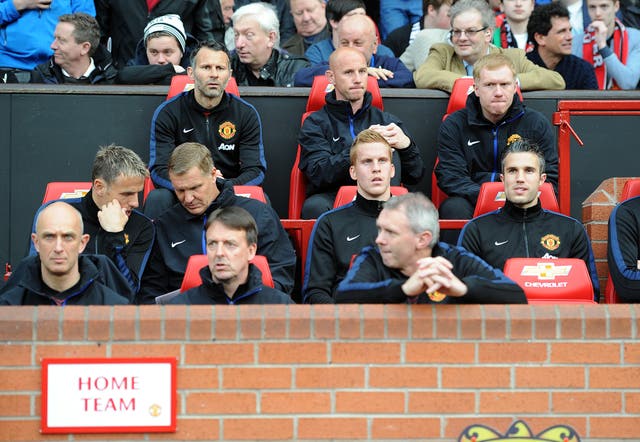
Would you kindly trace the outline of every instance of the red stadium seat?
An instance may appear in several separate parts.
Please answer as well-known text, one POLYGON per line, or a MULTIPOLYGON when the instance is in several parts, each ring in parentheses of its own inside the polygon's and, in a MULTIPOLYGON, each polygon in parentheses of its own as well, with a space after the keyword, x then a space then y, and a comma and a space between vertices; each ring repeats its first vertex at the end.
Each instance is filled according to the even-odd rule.
MULTIPOLYGON (((194 81, 187 75, 173 75, 171 83, 166 97, 166 101, 167 100, 183 92, 193 89, 194 85, 194 81)), ((230 77, 226 87, 225 88, 225 92, 240 96, 239 90, 236 81, 234 77, 230 77)))
MULTIPOLYGON (((202 280, 200 276, 200 270, 204 267, 208 265, 207 255, 192 255, 188 261, 181 287, 180 288, 180 292, 184 292, 194 287, 196 287, 202 284, 202 280)), ((274 287, 274 285, 270 269, 266 257, 260 255, 256 255, 250 262, 258 267, 262 273, 262 281, 264 286, 274 287)))
POLYGON ((504 273, 518 284, 524 291, 529 303, 534 304, 539 302, 544 303, 562 303, 566 301, 571 303, 596 304, 594 300, 594 292, 589 273, 583 260, 575 258, 545 259, 535 258, 510 258, 505 262, 504 273))
MULTIPOLYGON (((338 192, 334 201, 334 208, 347 204, 356 199, 357 186, 341 186, 338 192)), ((391 192, 392 196, 402 195, 408 193, 408 189, 402 186, 391 186, 391 192)))
MULTIPOLYGON (((484 182, 481 187, 473 216, 474 218, 478 216, 498 209, 504 206, 506 198, 504 191, 504 184, 501 182, 484 182)), ((539 189, 539 198, 544 209, 550 210, 555 212, 559 212, 559 205, 551 184, 545 181, 539 189)))
POLYGON ((60 199, 83 197, 91 189, 92 183, 90 182, 48 182, 46 188, 42 203, 44 203, 55 200, 60 199))

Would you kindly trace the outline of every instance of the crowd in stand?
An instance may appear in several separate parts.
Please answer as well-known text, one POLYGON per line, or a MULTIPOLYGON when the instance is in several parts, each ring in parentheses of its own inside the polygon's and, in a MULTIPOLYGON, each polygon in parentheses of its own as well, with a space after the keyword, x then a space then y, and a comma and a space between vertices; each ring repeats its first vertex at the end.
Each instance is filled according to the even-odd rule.
MULTIPOLYGON (((562 0, 558 2, 527 0, 465 0, 381 1, 375 15, 362 0, 201 0, 193 3, 161 0, 0 0, 0 82, 10 83, 83 84, 170 84, 175 76, 186 76, 194 87, 160 104, 151 119, 149 168, 132 150, 111 144, 97 151, 91 174, 91 190, 82 198, 46 203, 34 217, 31 254, 17 266, 0 292, 0 304, 173 304, 348 303, 527 303, 524 290, 501 271, 510 257, 583 259, 591 278, 595 302, 600 292, 590 243, 581 222, 542 208, 538 190, 547 181, 558 191, 558 158, 549 119, 524 104, 519 91, 575 89, 636 89, 640 79, 640 32, 636 28, 639 18, 634 0, 562 0), (296 254, 279 218, 268 203, 234 194, 234 185, 260 186, 267 173, 260 116, 250 102, 224 90, 232 77, 239 86, 310 86, 319 75, 329 83, 322 107, 305 118, 299 133, 300 169, 305 178, 307 195, 300 217, 315 220, 299 294, 295 292, 296 254), (418 147, 398 117, 377 108, 368 79, 381 88, 431 88, 451 92, 457 79, 472 76, 473 87, 464 107, 452 114, 440 125, 435 177, 448 198, 438 208, 420 192, 393 192, 400 184, 411 190, 427 173, 418 147), (440 234, 439 219, 471 219, 483 182, 504 182, 505 207, 470 221, 462 230, 440 234), (189 258, 206 254, 208 264, 200 269, 201 286, 182 290, 189 258), (358 187, 354 201, 333 210, 339 189, 347 184, 358 187), (140 211, 138 196, 147 181, 155 185, 140 211), (271 288, 254 259, 259 255, 266 257, 271 288)), ((609 265, 620 297, 628 302, 640 301, 640 203, 634 200, 614 210, 610 224, 609 265)))

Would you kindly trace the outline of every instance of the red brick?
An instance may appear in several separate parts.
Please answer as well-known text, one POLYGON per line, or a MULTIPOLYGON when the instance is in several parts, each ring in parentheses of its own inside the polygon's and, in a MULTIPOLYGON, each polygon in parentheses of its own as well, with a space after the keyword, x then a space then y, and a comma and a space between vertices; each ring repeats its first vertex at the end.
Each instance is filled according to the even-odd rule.
POLYGON ((485 339, 492 340, 497 340, 495 339, 504 340, 507 336, 507 311, 504 305, 483 305, 484 317, 485 339))
POLYGON ((448 389, 451 388, 471 388, 475 389, 486 388, 509 388, 511 379, 510 368, 506 367, 499 367, 484 366, 480 367, 441 367, 442 388, 448 389))
POLYGON ((18 420, 3 420, 0 426, 0 441, 7 441, 16 442, 21 441, 32 441, 36 440, 40 441, 59 440, 69 440, 69 435, 41 435, 40 430, 40 420, 38 417, 37 419, 27 420, 22 419, 18 420))
POLYGON ((331 347, 331 360, 333 364, 348 363, 363 363, 367 364, 382 363, 400 363, 400 345, 396 343, 352 343, 334 342, 331 347))
POLYGON ((614 414, 622 412, 622 394, 619 392, 582 392, 575 391, 571 392, 552 392, 553 413, 581 414, 614 414))
POLYGON ((354 414, 371 413, 400 414, 404 412, 405 394, 400 392, 376 392, 372 391, 360 392, 349 392, 337 391, 335 397, 336 402, 335 407, 336 413, 349 413, 354 414))
POLYGON ((318 304, 312 306, 313 328, 313 333, 312 337, 316 339, 332 339, 336 338, 336 319, 337 315, 336 311, 337 307, 334 305, 322 305, 318 304))
POLYGON ((255 393, 225 392, 191 392, 186 395, 186 413, 190 415, 211 414, 237 414, 248 415, 257 413, 257 399, 255 393))
POLYGON ((448 414, 474 413, 476 409, 476 404, 475 393, 464 392, 421 391, 417 392, 409 391, 409 413, 435 413, 439 415, 448 414))
MULTIPOLYGON (((478 417, 443 417, 445 427, 444 434, 447 440, 458 440, 459 437, 462 437, 464 431, 469 427, 481 424, 490 428, 500 434, 506 433, 513 421, 511 418, 483 417, 481 419, 478 417)), ((466 439, 470 440, 471 436, 466 439)))
POLYGON ((363 439, 367 438, 367 418, 299 418, 298 425, 298 439, 363 439))
POLYGON ((393 367, 373 367, 369 368, 369 386, 376 388, 433 388, 437 386, 438 378, 437 368, 433 367, 427 367, 395 366, 393 367))
POLYGON ((480 405, 479 409, 480 413, 507 413, 511 414, 518 413, 549 413, 549 394, 545 392, 514 392, 502 391, 500 392, 480 392, 480 405))
MULTIPOLYGON (((384 305, 366 304, 361 305, 362 316, 363 338, 368 339, 382 339, 386 337, 386 321, 384 305)), ((405 305, 396 305, 401 309, 393 309, 392 312, 396 313, 400 316, 404 315, 404 317, 408 322, 408 311, 405 305)))
POLYGON ((32 391, 40 387, 41 377, 41 370, 32 368, 18 369, 4 369, 0 370, 0 391, 12 391, 19 392, 32 391))
POLYGON ((434 342, 407 342, 405 345, 406 349, 405 354, 406 363, 428 363, 432 364, 441 363, 465 363, 470 364, 475 362, 475 345, 471 343, 464 343, 454 342, 450 343, 434 342))
POLYGON ((137 307, 139 316, 139 339, 147 341, 160 340, 162 335, 163 319, 163 313, 161 309, 159 309, 157 305, 142 305, 137 307))
POLYGON ((480 363, 515 363, 538 362, 543 362, 547 360, 547 345, 540 343, 479 343, 478 348, 479 355, 478 359, 480 363))
POLYGON ((590 417, 589 422, 589 426, 590 430, 589 434, 590 438, 594 439, 599 438, 607 440, 613 440, 614 438, 636 440, 638 439, 638 416, 632 416, 630 417, 590 417))
POLYGON ((483 337, 484 328, 482 310, 482 306, 471 304, 462 307, 462 314, 459 322, 460 332, 460 339, 464 340, 475 339, 482 339, 483 337))
POLYGON ((435 318, 436 326, 436 338, 441 339, 454 339, 459 338, 458 334, 459 308, 457 305, 440 305, 436 310, 435 318))
POLYGON ((382 320, 386 319, 387 327, 387 337, 391 339, 407 339, 409 336, 409 310, 411 307, 405 304, 388 304, 382 308, 384 308, 382 320))
MULTIPOLYGON (((194 326, 198 328, 194 323, 194 318, 197 322, 197 318, 189 317, 187 315, 187 305, 164 305, 162 307, 164 323, 164 338, 168 340, 186 340, 190 337, 187 334, 187 327, 190 329, 192 338, 194 334, 194 326)), ((206 323, 210 331, 211 329, 212 321, 210 320, 206 323)))
POLYGON ((114 306, 113 310, 114 326, 112 332, 112 340, 116 341, 131 340, 135 340, 138 338, 137 333, 137 308, 132 308, 129 306, 114 306))
POLYGON ((86 317, 88 313, 88 309, 84 306, 67 306, 62 311, 63 315, 62 330, 62 339, 68 341, 84 341, 87 339, 86 332, 86 326, 87 324, 86 317))
POLYGON ((258 389, 281 388, 292 388, 291 372, 291 368, 270 368, 258 367, 252 368, 234 367, 232 368, 223 368, 223 376, 222 385, 223 389, 258 389))
POLYGON ((613 208, 613 204, 594 204, 583 207, 582 214, 582 219, 586 221, 596 220, 598 221, 607 220, 613 208))
POLYGON ((440 434, 440 419, 436 418, 426 418, 422 417, 408 418, 401 417, 397 418, 377 418, 373 417, 371 439, 415 439, 438 438, 440 434))
POLYGON ((241 339, 259 339, 263 338, 264 325, 263 324, 264 318, 263 305, 244 305, 241 307, 232 307, 237 309, 240 316, 239 326, 241 339))
POLYGON ((536 305, 531 307, 535 318, 535 338, 540 339, 557 339, 557 327, 558 319, 555 305, 536 305))
POLYGON ((265 392, 261 394, 261 402, 260 411, 264 414, 285 414, 294 415, 310 413, 322 413, 327 414, 331 412, 331 397, 329 393, 303 392, 265 392))
MULTIPOLYGON (((187 321, 185 332, 188 330, 189 335, 188 338, 192 341, 211 341, 214 337, 214 318, 212 306, 202 305, 190 305, 185 312, 187 321)), ((180 333, 182 322, 176 324, 177 329, 175 331, 176 334, 180 333)))
POLYGON ((606 336, 607 322, 606 313, 606 309, 599 306, 584 306, 585 328, 585 338, 590 339, 601 339, 606 336))
MULTIPOLYGON (((569 416, 565 415, 561 416, 556 416, 552 415, 545 417, 541 417, 538 415, 533 415, 522 414, 517 417, 525 422, 533 433, 534 434, 539 434, 550 428, 558 425, 562 425, 570 427, 579 435, 584 437, 587 434, 587 418, 583 416, 569 416)), ((581 440, 585 441, 584 438, 581 440)))
POLYGON ((625 406, 624 413, 631 414, 640 415, 640 393, 624 393, 625 402, 625 406))
POLYGON ((640 366, 634 367, 591 367, 589 374, 589 385, 591 389, 611 389, 616 388, 627 389, 635 389, 640 388, 640 366))
POLYGON ((532 314, 533 310, 527 305, 508 305, 510 319, 510 338, 513 340, 530 340, 533 336, 533 325, 532 314))
POLYGON ((157 343, 149 344, 140 342, 135 344, 112 344, 111 349, 111 357, 117 358, 118 357, 174 357, 180 360, 181 355, 180 344, 161 344, 157 343))
POLYGON ((63 345, 40 345, 35 347, 35 359, 39 365, 41 358, 101 358, 106 357, 106 346, 92 344, 63 345))
POLYGON ((261 364, 302 364, 327 363, 328 352, 326 343, 317 342, 299 343, 279 342, 281 343, 262 343, 258 344, 258 362, 261 364))
POLYGON ((284 440, 293 438, 293 423, 292 419, 279 419, 281 418, 267 419, 256 418, 254 419, 224 419, 223 426, 223 440, 284 440))
POLYGON ((560 338, 565 340, 572 339, 583 339, 583 319, 582 314, 583 310, 577 309, 575 305, 568 304, 570 305, 557 305, 558 312, 562 320, 558 322, 560 326, 560 338))
POLYGON ((595 223, 590 223, 585 226, 588 236, 593 240, 602 240, 606 241, 608 238, 608 228, 606 223, 597 223, 593 222, 595 223))
POLYGON ((308 339, 311 335, 311 310, 308 305, 289 305, 289 339, 308 339))
POLYGON ((36 329, 35 340, 44 341, 55 341, 59 340, 60 334, 60 326, 62 322, 62 311, 63 309, 57 306, 45 306, 37 308, 37 318, 35 324, 36 329))
POLYGON ((615 304, 607 306, 609 330, 608 338, 613 339, 628 339, 633 338, 633 330, 634 320, 630 313, 628 306, 621 304, 615 304))
POLYGON ((360 366, 348 367, 338 367, 325 366, 321 367, 297 367, 295 379, 296 383, 295 388, 363 388, 365 375, 364 367, 360 366))
POLYGON ((177 423, 177 431, 173 434, 149 434, 148 437, 154 440, 158 439, 190 441, 202 440, 203 441, 220 440, 220 421, 217 419, 182 419, 178 418, 177 423))
POLYGON ((603 189, 597 189, 587 198, 583 204, 583 207, 595 204, 602 205, 614 205, 616 202, 614 198, 612 193, 603 189))
POLYGON ((178 368, 177 377, 178 390, 185 390, 190 389, 194 390, 207 389, 215 389, 219 388, 219 373, 218 368, 182 368, 178 368))
POLYGON ((614 343, 584 343, 574 342, 570 343, 559 342, 551 344, 551 362, 556 364, 561 363, 594 364, 616 364, 620 362, 620 344, 614 343))
POLYGON ((12 366, 22 366, 31 364, 31 345, 19 345, 3 341, 0 347, 0 359, 3 367, 12 366))
POLYGON ((3 400, 0 400, 0 416, 7 417, 29 417, 31 414, 30 410, 31 400, 30 395, 22 394, 7 394, 1 396, 3 400))
POLYGON ((596 257, 602 257, 606 256, 607 250, 607 243, 602 242, 598 241, 594 241, 593 243, 592 241, 592 248, 593 252, 596 257))
POLYGON ((411 323, 412 339, 430 339, 434 337, 434 316, 436 309, 434 305, 413 305, 411 309, 411 323))
POLYGON ((282 339, 287 337, 287 326, 288 310, 286 305, 265 305, 263 310, 264 320, 264 339, 282 339))
POLYGON ((107 341, 111 339, 114 326, 113 316, 112 318, 113 311, 111 306, 90 306, 88 310, 87 329, 88 340, 95 341, 107 341))
POLYGON ((238 338, 239 327, 238 316, 238 308, 235 306, 216 306, 214 311, 215 319, 214 327, 215 327, 214 337, 217 341, 226 340, 237 340, 238 338))
POLYGON ((554 389, 567 388, 585 388, 585 367, 561 367, 545 366, 543 367, 515 367, 515 386, 519 389, 531 389, 536 388, 547 389, 556 388, 554 389))
POLYGON ((211 364, 221 365, 236 364, 251 364, 255 362, 254 349, 254 344, 237 344, 212 342, 205 344, 186 344, 184 352, 186 364, 208 365, 211 364))
POLYGON ((344 305, 340 306, 339 314, 337 317, 339 339, 347 340, 354 339, 358 339, 361 337, 360 304, 354 304, 352 305, 344 305))
MULTIPOLYGON (((635 343, 625 342, 623 345, 623 360, 625 364, 640 364, 640 343, 635 343)), ((0 350, 0 356, 2 351, 0 350)))

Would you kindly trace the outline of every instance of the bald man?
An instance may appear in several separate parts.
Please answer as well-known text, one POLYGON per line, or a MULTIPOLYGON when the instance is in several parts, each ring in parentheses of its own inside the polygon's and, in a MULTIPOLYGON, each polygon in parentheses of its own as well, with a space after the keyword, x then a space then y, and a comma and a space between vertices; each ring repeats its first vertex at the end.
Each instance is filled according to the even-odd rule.
MULTIPOLYGON (((370 17, 363 15, 352 15, 345 17, 340 21, 336 30, 338 44, 338 48, 348 47, 356 49, 363 54, 367 63, 367 73, 378 80, 378 85, 382 88, 411 88, 415 87, 411 73, 399 59, 392 56, 377 55, 378 43, 374 24, 370 17)), ((294 86, 311 86, 314 76, 323 75, 330 66, 326 62, 308 68, 299 70, 296 74, 294 81, 294 86)))
POLYGON ((129 304, 130 289, 127 282, 115 266, 108 258, 101 256, 81 255, 89 240, 89 234, 83 234, 82 217, 78 211, 65 202, 54 202, 40 212, 36 224, 36 232, 32 234, 32 240, 38 255, 25 258, 12 274, 6 285, 0 292, 0 305, 106 305, 129 304))
POLYGON ((301 151, 300 169, 308 179, 307 190, 307 198, 302 209, 302 218, 313 219, 333 207, 333 201, 340 186, 356 184, 349 174, 350 161, 349 152, 354 138, 360 131, 369 128, 381 134, 395 151, 394 158, 396 165, 396 178, 392 184, 402 183, 410 185, 418 183, 424 174, 424 165, 417 145, 410 137, 397 117, 372 106, 372 96, 366 89, 367 84, 368 68, 365 57, 361 51, 354 48, 340 47, 330 57, 330 66, 326 73, 329 83, 334 85, 334 90, 326 94, 326 106, 308 117, 303 124, 299 136, 301 151))

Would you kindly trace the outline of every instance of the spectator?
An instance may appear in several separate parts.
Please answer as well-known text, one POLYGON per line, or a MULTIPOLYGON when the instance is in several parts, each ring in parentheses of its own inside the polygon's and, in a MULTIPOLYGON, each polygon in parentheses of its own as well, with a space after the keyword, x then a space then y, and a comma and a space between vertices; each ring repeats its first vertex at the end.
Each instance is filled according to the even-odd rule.
POLYGON ((304 303, 334 303, 334 294, 337 286, 346 274, 350 266, 352 257, 364 247, 373 244, 377 233, 375 221, 382 208, 382 204, 390 198, 390 182, 395 173, 395 168, 392 162, 392 148, 384 137, 374 130, 366 129, 357 135, 350 150, 350 176, 357 182, 357 195, 354 201, 324 214, 319 217, 314 227, 310 241, 303 290, 304 303))
POLYGON ((334 85, 334 90, 326 94, 326 105, 320 110, 310 115, 304 122, 299 135, 299 143, 301 147, 301 157, 299 167, 308 179, 307 198, 302 209, 302 217, 308 219, 315 218, 331 208, 338 189, 343 185, 353 185, 354 181, 349 176, 349 151, 356 134, 365 129, 370 128, 382 134, 387 141, 397 152, 401 166, 400 181, 408 185, 417 184, 424 174, 424 166, 418 148, 413 140, 406 133, 400 120, 395 116, 371 106, 371 94, 366 91, 367 81, 367 63, 361 51, 346 47, 337 49, 330 57, 330 67, 327 73, 328 82, 334 85))
MULTIPOLYGON (((390 34, 406 26, 411 26, 420 21, 423 14, 423 0, 380 0, 380 18, 379 23, 381 38, 386 40, 390 34)), ((397 57, 400 55, 394 51, 397 57)))
POLYGON ((640 302, 640 197, 635 197, 622 202, 613 209, 609 218, 607 256, 609 273, 616 292, 622 302, 636 303, 640 302))
POLYGON ((619 0, 586 0, 591 21, 584 34, 578 35, 573 39, 573 54, 581 57, 594 66, 597 80, 600 89, 635 89, 640 79, 640 30, 625 27, 620 20, 616 18, 616 14, 619 9, 619 0))
POLYGON ((567 8, 570 15, 570 20, 573 36, 575 37, 583 33, 585 28, 591 23, 591 19, 587 11, 585 0, 559 0, 561 4, 567 8))
POLYGON ((30 83, 61 84, 65 83, 84 84, 113 84, 117 73, 116 69, 112 66, 110 54, 99 44, 100 29, 95 18, 88 14, 80 12, 76 13, 61 15, 54 33, 54 38, 51 44, 53 55, 48 61, 37 66, 31 71, 30 83))
POLYGON ((493 44, 498 47, 505 48, 518 48, 522 49, 526 52, 530 52, 533 48, 533 44, 527 32, 527 24, 535 5, 535 0, 501 0, 501 10, 503 11, 504 17, 496 27, 493 34, 493 44))
POLYGON ((58 20, 61 15, 79 12, 95 15, 95 9, 93 0, 70 0, 65 2, 46 0, 8 0, 0 2, 0 27, 2 31, 2 37, 0 47, 0 83, 29 83, 30 73, 37 65, 45 62, 51 57, 52 53, 50 46, 58 20))
POLYGON ((258 233, 256 222, 246 210, 240 207, 230 206, 217 209, 211 213, 205 224, 205 236, 208 265, 202 268, 200 272, 203 283, 171 299, 170 304, 214 304, 233 305, 256 304, 292 304, 292 300, 287 294, 262 284, 261 271, 249 261, 256 255, 258 233))
POLYGON ((557 189, 558 177, 558 159, 552 127, 547 118, 537 111, 525 107, 516 93, 515 69, 510 59, 504 54, 490 54, 474 65, 474 94, 469 95, 465 108, 451 114, 441 125, 438 137, 438 162, 435 171, 439 186, 449 197, 440 205, 440 217, 444 219, 468 219, 472 217, 481 184, 488 181, 498 181, 500 172, 499 165, 501 154, 509 142, 519 138, 526 138, 540 146, 545 158, 547 179, 557 189))
POLYGON ((168 174, 167 165, 171 153, 176 145, 186 142, 198 142, 207 146, 213 157, 220 177, 230 180, 232 184, 261 185, 266 168, 260 118, 254 107, 238 97, 224 91, 231 75, 229 54, 223 44, 213 41, 201 43, 191 54, 191 65, 186 71, 195 83, 195 88, 161 104, 156 110, 151 123, 150 164, 151 178, 158 189, 151 192, 145 205, 145 213, 153 219, 176 201, 172 193, 173 188, 168 174))
POLYGON ((184 1, 162 0, 145 1, 139 0, 95 0, 96 12, 96 17, 100 25, 101 33, 101 42, 106 48, 110 38, 110 46, 115 66, 120 69, 125 66, 129 60, 135 56, 136 45, 143 35, 145 26, 152 19, 169 14, 176 14, 181 17, 187 34, 191 34, 199 41, 216 40, 222 42, 224 38, 224 24, 221 11, 220 0, 200 0, 184 1))
MULTIPOLYGON (((375 25, 369 16, 362 15, 352 15, 341 20, 336 31, 340 47, 352 47, 362 52, 366 60, 370 60, 367 74, 377 78, 379 87, 415 87, 411 73, 397 58, 376 55, 378 46, 375 31, 375 25)), ((298 71, 295 77, 295 86, 311 86, 316 75, 323 75, 329 67, 328 63, 323 63, 298 71)))
MULTIPOLYGON (((344 17, 348 17, 354 15, 366 15, 366 10, 365 3, 360 0, 328 0, 326 7, 326 14, 330 27, 330 37, 324 40, 318 42, 309 47, 305 53, 305 57, 309 60, 312 65, 327 63, 330 56, 337 47, 340 47, 336 30, 340 22, 344 17)), ((392 57, 394 56, 393 51, 385 46, 378 44, 377 51, 378 55, 392 57)))
POLYGON ((378 234, 376 238, 376 247, 367 247, 357 256, 352 267, 338 287, 335 302, 342 303, 479 303, 486 304, 527 303, 523 290, 499 270, 492 267, 479 258, 463 249, 439 242, 438 212, 432 203, 423 195, 418 193, 393 197, 386 203, 377 220, 378 234))
MULTIPOLYGON (((130 149, 112 144, 99 150, 94 160, 92 170, 92 188, 83 198, 71 198, 63 200, 79 211, 82 217, 85 233, 90 235, 85 251, 89 253, 107 255, 127 280, 135 294, 139 291, 142 274, 150 255, 155 233, 155 229, 151 220, 137 210, 139 203, 139 193, 143 190, 144 180, 148 175, 148 170, 138 155, 130 149)), ((32 246, 31 254, 37 253, 32 246)))
POLYGON ((420 66, 414 75, 416 86, 420 88, 431 88, 444 90, 450 93, 456 79, 466 75, 472 75, 474 64, 485 55, 491 53, 502 53, 512 61, 522 90, 551 89, 564 89, 565 85, 561 75, 555 72, 539 67, 527 59, 523 50, 519 49, 506 49, 498 48, 490 43, 494 21, 494 16, 485 0, 460 0, 452 6, 450 11, 451 21, 451 39, 453 46, 441 43, 432 45, 426 61, 420 66))
POLYGON ((277 215, 271 207, 257 200, 234 195, 232 181, 218 178, 218 174, 212 160, 210 150, 202 144, 190 142, 176 147, 172 153, 169 162, 169 175, 179 202, 164 212, 156 221, 157 237, 149 264, 143 276, 142 291, 142 303, 154 303, 155 297, 180 288, 189 256, 206 253, 206 246, 203 239, 203 226, 210 215, 215 209, 232 206, 245 208, 254 218, 258 227, 257 253, 265 256, 268 260, 276 288, 286 293, 290 293, 293 287, 293 276, 295 268, 295 252, 286 233, 283 228, 277 215))
POLYGON ((89 234, 83 234, 83 225, 81 215, 71 206, 63 202, 55 202, 39 212, 36 224, 36 232, 30 235, 38 255, 24 258, 0 292, 0 305, 107 305, 128 304, 130 300, 118 293, 130 293, 126 282, 117 269, 107 258, 103 259, 99 256, 80 255, 84 250, 89 240, 89 234))
POLYGON ((232 17, 235 39, 235 51, 232 55, 231 62, 233 73, 238 85, 251 86, 263 86, 292 87, 295 73, 300 69, 309 66, 308 60, 292 55, 278 49, 280 40, 278 19, 272 7, 260 2, 243 6, 236 10, 232 17))
POLYGON ((281 41, 285 41, 292 37, 296 32, 296 27, 291 12, 289 0, 236 0, 235 5, 236 9, 251 3, 262 3, 271 7, 276 13, 279 25, 279 36, 281 41))
POLYGON ((558 2, 554 2, 535 8, 528 22, 528 31, 533 41, 534 49, 527 54, 527 58, 538 65, 555 71, 561 74, 566 84, 566 89, 598 89, 598 85, 593 67, 582 59, 571 54, 573 36, 570 23, 568 10, 558 2))
POLYGON ((452 0, 423 0, 424 15, 422 19, 409 30, 405 27, 398 29, 391 34, 385 42, 390 45, 392 40, 400 40, 392 45, 395 53, 401 49, 400 55, 400 59, 412 73, 425 61, 431 46, 435 43, 448 42, 450 31, 449 11, 451 6, 452 0))
POLYGON ((163 84, 170 85, 173 75, 184 73, 189 65, 190 54, 198 44, 194 37, 186 34, 183 24, 179 16, 174 14, 158 17, 149 22, 145 28, 143 37, 139 42, 136 48, 136 54, 134 58, 128 61, 128 65, 120 69, 118 73, 118 82, 124 84, 163 84))
POLYGON ((589 238, 582 223, 573 218, 543 209, 538 196, 540 186, 546 179, 544 155, 539 147, 525 139, 516 139, 504 150, 501 161, 502 171, 500 178, 503 183, 506 197, 505 207, 474 219, 467 223, 462 231, 458 244, 487 262, 491 266, 502 269, 507 259, 513 257, 542 258, 575 258, 582 259, 590 273, 594 291, 594 300, 599 301, 599 283, 589 238))
POLYGON ((294 55, 304 56, 306 50, 313 44, 318 41, 326 39, 330 37, 325 11, 326 4, 324 0, 290 0, 291 12, 296 28, 296 33, 282 44, 282 49, 294 55))
POLYGON ((234 40, 233 29, 231 19, 233 15, 235 5, 233 0, 220 0, 221 7, 222 11, 222 15, 225 29, 224 38, 224 43, 230 52, 234 49, 234 40))

